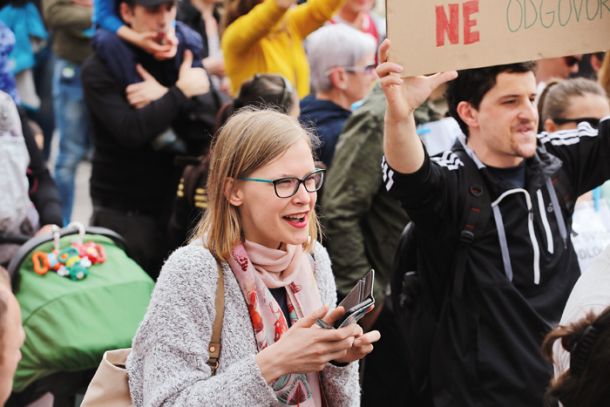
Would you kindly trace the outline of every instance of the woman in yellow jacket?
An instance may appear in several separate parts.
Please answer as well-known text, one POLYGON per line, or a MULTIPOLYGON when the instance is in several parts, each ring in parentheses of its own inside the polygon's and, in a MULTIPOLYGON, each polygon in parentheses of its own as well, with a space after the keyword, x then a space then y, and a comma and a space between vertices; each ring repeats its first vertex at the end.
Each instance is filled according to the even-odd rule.
POLYGON ((231 93, 235 97, 242 83, 259 73, 272 73, 282 75, 294 85, 300 99, 310 93, 310 72, 302 42, 306 36, 324 24, 342 4, 344 0, 309 0, 303 4, 295 6, 297 0, 225 0, 225 13, 223 23, 224 30, 222 44, 226 73, 231 83, 231 93))

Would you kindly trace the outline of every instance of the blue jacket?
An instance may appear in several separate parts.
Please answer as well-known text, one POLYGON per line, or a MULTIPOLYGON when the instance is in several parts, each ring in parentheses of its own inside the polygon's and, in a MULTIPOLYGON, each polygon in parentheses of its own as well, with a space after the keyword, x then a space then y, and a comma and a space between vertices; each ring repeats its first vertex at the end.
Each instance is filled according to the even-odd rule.
MULTIPOLYGON (((136 70, 137 57, 136 54, 138 49, 121 39, 115 34, 109 31, 102 29, 98 29, 92 41, 92 46, 95 52, 106 65, 115 79, 124 86, 143 81, 136 70)), ((202 67, 202 40, 200 35, 181 22, 176 21, 175 30, 178 41, 178 50, 174 59, 176 71, 176 76, 183 59, 184 51, 188 49, 193 53, 193 67, 202 67)))
POLYGON ((15 45, 9 57, 12 65, 11 67, 13 74, 32 68, 35 64, 34 52, 31 43, 31 38, 34 37, 42 40, 46 40, 48 36, 38 9, 30 1, 23 6, 17 7, 12 5, 8 5, 0 9, 0 20, 14 33, 15 39, 15 45))
POLYGON ((11 30, 0 20, 0 90, 9 94, 17 104, 19 100, 17 93, 15 79, 9 63, 9 56, 14 46, 15 38, 11 30))
POLYGON ((327 100, 318 100, 312 94, 303 99, 300 104, 301 112, 299 119, 303 125, 313 129, 320 139, 321 143, 316 150, 316 157, 324 163, 328 167, 330 167, 339 135, 347 119, 351 114, 351 112, 332 102, 327 100))

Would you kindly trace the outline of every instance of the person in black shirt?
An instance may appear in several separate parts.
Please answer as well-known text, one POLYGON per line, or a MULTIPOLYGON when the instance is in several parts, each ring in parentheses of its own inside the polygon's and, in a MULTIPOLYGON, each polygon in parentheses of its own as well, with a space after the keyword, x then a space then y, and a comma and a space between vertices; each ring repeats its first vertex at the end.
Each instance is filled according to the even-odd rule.
POLYGON ((177 156, 202 154, 209 146, 215 115, 220 102, 215 92, 210 87, 206 72, 201 66, 201 38, 187 27, 175 21, 176 3, 172 0, 132 0, 119 3, 119 11, 122 19, 136 31, 157 31, 161 42, 173 35, 174 29, 177 40, 175 57, 158 61, 150 54, 115 37, 102 38, 93 56, 84 63, 82 77, 85 99, 92 116, 95 148, 90 185, 93 206, 92 225, 109 227, 124 236, 128 247, 128 252, 151 276, 156 277, 163 259, 171 248, 167 246, 164 235, 180 170, 174 163, 177 156), (134 84, 131 80, 132 61, 142 81, 134 84))
POLYGON ((402 67, 387 60, 390 45, 382 43, 378 72, 387 101, 384 137, 384 182, 389 193, 399 199, 414 223, 417 231, 418 271, 422 281, 432 281, 443 308, 437 317, 429 363, 431 406, 540 406, 552 371, 551 365, 541 357, 540 348, 544 336, 560 318, 562 310, 580 271, 570 236, 571 222, 575 198, 610 178, 610 118, 600 121, 597 130, 584 121, 571 131, 537 134, 536 85, 533 63, 519 63, 488 67, 426 76, 401 78, 402 67), (429 157, 416 134, 413 112, 437 86, 453 79, 448 85, 447 97, 450 115, 458 121, 464 136, 453 149, 434 157, 429 157), (460 270, 453 268, 470 226, 475 230, 460 270), (485 207, 468 206, 470 195, 479 196, 481 191, 489 195, 485 207), (466 210, 468 220, 476 210, 487 214, 482 223, 464 221, 466 210))

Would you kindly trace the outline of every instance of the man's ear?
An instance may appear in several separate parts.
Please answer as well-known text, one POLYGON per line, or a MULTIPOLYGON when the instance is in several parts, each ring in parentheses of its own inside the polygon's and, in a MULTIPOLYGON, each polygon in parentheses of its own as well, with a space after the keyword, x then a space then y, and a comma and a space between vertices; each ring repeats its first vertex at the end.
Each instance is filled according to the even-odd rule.
POLYGON ((121 2, 119 12, 120 10, 120 15, 122 19, 127 25, 131 26, 133 18, 133 8, 126 3, 125 2, 121 2))
POLYGON ((478 111, 470 103, 465 101, 462 101, 458 103, 456 110, 459 116, 462 120, 468 127, 475 128, 479 128, 478 117, 478 111))
POLYGON ((340 90, 346 90, 348 85, 347 80, 347 74, 344 69, 340 67, 335 67, 337 68, 333 69, 329 76, 330 82, 331 80, 332 87, 336 88, 340 90))
POLYGON ((230 204, 237 207, 243 205, 243 194, 237 183, 236 183, 234 178, 227 178, 225 182, 224 189, 224 197, 228 200, 230 204))
POLYGON ((544 122, 544 130, 550 133, 553 132, 557 131, 557 126, 555 122, 550 118, 547 118, 544 122))

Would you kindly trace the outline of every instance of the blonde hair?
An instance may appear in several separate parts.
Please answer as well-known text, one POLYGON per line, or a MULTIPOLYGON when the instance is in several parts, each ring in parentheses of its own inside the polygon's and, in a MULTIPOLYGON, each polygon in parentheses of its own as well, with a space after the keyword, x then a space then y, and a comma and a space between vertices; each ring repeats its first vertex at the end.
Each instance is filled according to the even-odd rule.
MULTIPOLYGON (((316 139, 302 127, 296 119, 280 112, 246 107, 231 117, 221 129, 212 144, 207 188, 208 198, 208 207, 202 219, 194 232, 192 240, 203 239, 205 245, 218 260, 227 261, 235 244, 243 240, 242 228, 238 209, 229 203, 224 194, 225 186, 228 180, 246 176, 269 163, 281 155, 297 142, 304 139, 312 149, 316 139)), ((318 236, 319 224, 314 208, 312 209, 309 225, 310 240, 302 246, 310 252, 318 236)))

